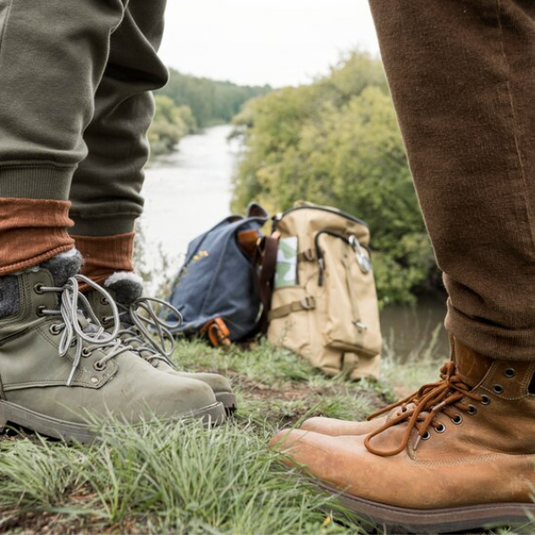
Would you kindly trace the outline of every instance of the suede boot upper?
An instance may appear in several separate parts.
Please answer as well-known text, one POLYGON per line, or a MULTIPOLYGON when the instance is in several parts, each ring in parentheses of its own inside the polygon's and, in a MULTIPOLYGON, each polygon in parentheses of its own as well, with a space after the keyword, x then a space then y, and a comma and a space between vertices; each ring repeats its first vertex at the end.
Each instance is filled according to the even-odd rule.
MULTIPOLYGON (((150 306, 151 299, 142 297, 143 291, 143 286, 141 278, 131 273, 118 272, 108 278, 104 285, 119 307, 119 312, 121 320, 121 328, 119 335, 125 344, 129 345, 136 353, 158 370, 180 377, 199 380, 209 385, 215 393, 217 399, 224 403, 227 409, 232 410, 236 409, 236 400, 229 381, 221 375, 212 373, 191 373, 175 370, 174 365, 170 358, 174 347, 173 336, 166 328, 166 324, 155 315, 150 306), (137 312, 138 307, 142 308, 145 314, 137 312), (150 323, 145 322, 144 318, 149 319, 150 323)), ((90 291, 87 296, 101 323, 105 326, 109 326, 111 307, 110 303, 96 292, 90 291)))
POLYGON ((283 432, 272 439, 272 446, 288 454, 287 463, 302 466, 331 487, 342 490, 357 498, 404 509, 433 510, 489 504, 495 505, 513 502, 531 504, 531 484, 535 482, 535 396, 529 391, 535 369, 535 362, 503 361, 491 360, 454 341, 454 359, 442 368, 440 381, 423 387, 415 395, 400 403, 399 410, 390 412, 390 417, 379 419, 379 424, 370 434, 357 436, 328 436, 305 430, 283 432))
POLYGON ((83 441, 91 441, 92 434, 87 425, 88 416, 101 418, 111 414, 133 422, 152 416, 174 418, 205 413, 215 416, 219 411, 213 392, 202 382, 179 378, 158 372, 115 338, 114 329, 109 333, 91 321, 92 312, 85 299, 78 291, 78 281, 85 282, 82 276, 76 275, 81 260, 77 254, 65 254, 54 258, 45 264, 10 277, 8 284, 0 278, 0 286, 9 287, 17 293, 18 301, 14 309, 0 318, 0 424, 10 421, 52 436, 83 441))

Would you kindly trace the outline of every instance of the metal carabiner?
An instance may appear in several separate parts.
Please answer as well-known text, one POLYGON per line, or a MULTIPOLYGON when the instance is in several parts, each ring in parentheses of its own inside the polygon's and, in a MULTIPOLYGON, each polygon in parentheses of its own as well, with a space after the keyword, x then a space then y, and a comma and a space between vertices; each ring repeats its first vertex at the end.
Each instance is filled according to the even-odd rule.
POLYGON ((365 254, 363 249, 355 235, 349 235, 348 241, 351 246, 354 250, 357 261, 361 270, 364 274, 368 274, 371 270, 371 262, 367 255, 365 254))

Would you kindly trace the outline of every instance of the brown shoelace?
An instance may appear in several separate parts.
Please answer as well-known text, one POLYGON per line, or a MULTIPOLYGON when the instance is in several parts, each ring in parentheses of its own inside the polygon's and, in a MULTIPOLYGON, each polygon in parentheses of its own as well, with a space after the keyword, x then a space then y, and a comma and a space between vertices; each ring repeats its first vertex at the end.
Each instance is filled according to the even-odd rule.
POLYGON ((366 437, 364 444, 369 452, 381 456, 390 456, 397 455, 407 446, 413 429, 417 429, 418 437, 414 445, 415 451, 422 439, 429 438, 428 428, 440 429, 443 424, 436 422, 436 416, 441 412, 454 421, 460 416, 455 410, 467 413, 470 411, 470 406, 460 401, 467 397, 479 403, 483 397, 473 393, 470 388, 456 372, 455 362, 449 361, 440 368, 441 379, 436 382, 422 386, 417 392, 398 402, 386 407, 370 416, 369 421, 398 407, 401 408, 397 415, 390 419, 381 427, 366 437), (392 427, 407 422, 406 429, 399 446, 390 450, 384 450, 374 447, 371 443, 372 439, 392 427))

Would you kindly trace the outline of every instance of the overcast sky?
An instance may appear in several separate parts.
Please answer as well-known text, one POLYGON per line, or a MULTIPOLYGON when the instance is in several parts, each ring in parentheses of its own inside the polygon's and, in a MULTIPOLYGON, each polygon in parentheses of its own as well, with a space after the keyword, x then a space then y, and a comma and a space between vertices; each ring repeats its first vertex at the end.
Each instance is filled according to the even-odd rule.
POLYGON ((309 82, 314 76, 327 72, 329 66, 336 63, 342 52, 358 47, 378 55, 378 45, 367 0, 169 0, 166 18, 166 32, 161 51, 161 55, 166 64, 186 73, 222 80, 229 80, 241 84, 262 85, 267 83, 276 87, 309 82))

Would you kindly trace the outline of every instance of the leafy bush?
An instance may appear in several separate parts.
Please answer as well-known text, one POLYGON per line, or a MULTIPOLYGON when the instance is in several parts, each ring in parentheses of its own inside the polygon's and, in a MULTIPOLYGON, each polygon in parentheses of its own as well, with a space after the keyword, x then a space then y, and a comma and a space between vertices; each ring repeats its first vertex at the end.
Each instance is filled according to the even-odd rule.
POLYGON ((234 120, 236 136, 241 136, 245 145, 240 164, 234 179, 234 209, 241 212, 251 199, 257 199, 273 211, 287 210, 298 199, 335 206, 368 222, 371 229, 375 271, 380 299, 384 302, 414 302, 414 291, 427 286, 437 280, 432 253, 418 205, 394 111, 380 61, 356 52, 351 54, 325 77, 307 86, 285 88, 250 101, 234 120))
POLYGON ((171 68, 169 83, 162 89, 157 94, 169 97, 176 106, 186 106, 190 108, 197 124, 201 128, 216 124, 226 123, 230 122, 234 115, 239 112, 243 104, 251 98, 269 92, 272 88, 268 86, 257 87, 253 86, 242 86, 226 81, 217 81, 205 78, 201 78, 183 74, 171 68))
POLYGON ((186 106, 176 106, 170 98, 163 95, 157 95, 155 98, 155 116, 149 131, 148 135, 153 154, 162 154, 172 152, 182 137, 195 132, 197 128, 196 122, 190 108, 186 106))

